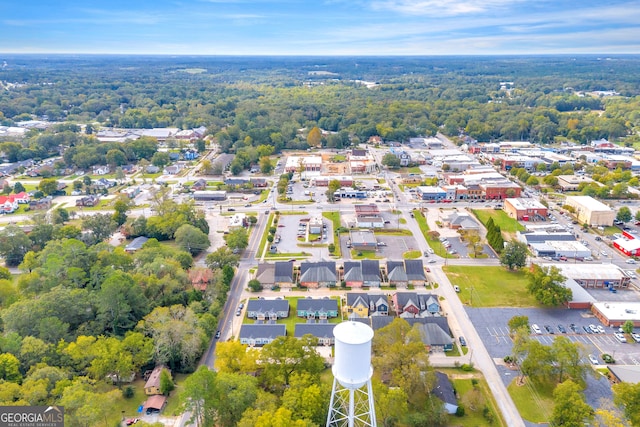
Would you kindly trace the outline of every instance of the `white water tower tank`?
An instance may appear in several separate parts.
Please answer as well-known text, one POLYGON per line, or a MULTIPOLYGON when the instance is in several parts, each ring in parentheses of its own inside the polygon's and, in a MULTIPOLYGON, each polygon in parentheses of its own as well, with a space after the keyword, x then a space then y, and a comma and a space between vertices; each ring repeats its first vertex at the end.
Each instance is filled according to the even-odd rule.
POLYGON ((351 389, 357 389, 363 386, 372 377, 371 354, 371 343, 374 333, 371 327, 363 323, 351 321, 341 323, 334 327, 333 332, 335 339, 335 361, 332 369, 334 377, 343 387, 351 389))

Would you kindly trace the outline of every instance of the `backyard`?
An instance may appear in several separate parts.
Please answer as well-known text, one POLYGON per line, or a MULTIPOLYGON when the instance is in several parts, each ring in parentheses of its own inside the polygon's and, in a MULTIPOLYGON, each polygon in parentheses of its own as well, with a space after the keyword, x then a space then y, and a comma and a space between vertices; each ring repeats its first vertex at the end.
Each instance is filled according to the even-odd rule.
POLYGON ((503 210, 487 209, 472 209, 472 213, 485 225, 490 218, 493 218, 495 225, 499 226, 502 231, 508 233, 514 233, 517 231, 524 231, 525 227, 517 221, 506 214, 503 210))

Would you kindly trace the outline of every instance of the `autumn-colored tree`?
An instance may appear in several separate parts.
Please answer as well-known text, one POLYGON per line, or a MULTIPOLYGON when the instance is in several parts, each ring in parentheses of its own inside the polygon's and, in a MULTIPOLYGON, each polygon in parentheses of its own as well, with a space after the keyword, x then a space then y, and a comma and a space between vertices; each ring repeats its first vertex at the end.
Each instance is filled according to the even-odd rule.
POLYGON ((307 142, 310 147, 321 147, 322 137, 322 135, 320 130, 317 126, 312 128, 309 132, 307 136, 307 142))

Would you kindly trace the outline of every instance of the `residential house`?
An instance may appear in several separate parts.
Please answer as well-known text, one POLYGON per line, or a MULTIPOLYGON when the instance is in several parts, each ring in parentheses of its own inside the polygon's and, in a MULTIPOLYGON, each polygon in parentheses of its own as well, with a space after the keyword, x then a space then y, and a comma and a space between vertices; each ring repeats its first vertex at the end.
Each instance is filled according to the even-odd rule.
POLYGON ((318 339, 318 345, 329 346, 334 344, 335 342, 333 331, 335 324, 325 323, 300 323, 295 325, 294 337, 301 338, 307 335, 311 335, 318 339))
POLYGON ((20 193, 9 195, 7 197, 15 201, 16 203, 21 204, 28 204, 30 200, 30 197, 28 193, 24 192, 20 192, 20 193))
POLYGON ((445 225, 451 229, 474 230, 479 230, 479 225, 469 214, 456 211, 449 216, 445 220, 445 225))
POLYGON ((426 277, 422 259, 407 259, 403 261, 404 263, 405 272, 407 277, 408 284, 414 285, 423 284, 426 279, 426 277))
POLYGON ((76 206, 79 207, 94 207, 98 205, 100 201, 100 197, 93 195, 89 195, 91 196, 82 197, 76 200, 76 206))
POLYGON ((17 210, 19 206, 16 200, 10 196, 0 196, 0 212, 7 214, 8 213, 12 213, 17 210))
POLYGON ((386 295, 382 294, 365 293, 357 292, 348 292, 346 298, 346 304, 344 310, 345 313, 349 319, 355 318, 365 318, 371 316, 387 316, 389 311, 389 304, 386 295))
POLYGON ((324 261, 320 262, 302 262, 300 268, 300 286, 309 288, 332 287, 336 285, 337 281, 336 264, 332 261, 324 261))
POLYGON ((395 286, 404 287, 408 285, 408 280, 405 268, 403 261, 395 261, 389 260, 386 265, 388 281, 390 285, 395 286))
POLYGON ((160 377, 162 370, 166 369, 170 372, 164 365, 160 365, 155 367, 149 376, 145 384, 144 389, 146 395, 157 395, 162 394, 160 388, 160 377))
POLYGON ((240 343, 251 347, 258 346, 260 347, 270 343, 279 337, 286 336, 286 325, 282 324, 243 324, 240 330, 239 339, 240 337, 240 343))
POLYGON ((52 205, 52 200, 53 200, 52 196, 47 196, 40 199, 33 200, 29 201, 29 209, 32 210, 48 210, 52 205))
POLYGON ((426 294, 418 294, 414 292, 396 292, 392 297, 392 304, 398 316, 405 318, 432 316, 438 315, 440 312, 440 306, 439 301, 436 295, 426 294))
POLYGON ((189 278, 194 289, 205 292, 209 283, 210 284, 213 277, 213 273, 211 269, 204 267, 194 267, 189 272, 189 278))
POLYGON ((262 321, 269 320, 274 320, 285 318, 289 316, 289 301, 285 299, 265 299, 261 298, 259 299, 250 299, 247 304, 247 317, 253 319, 262 321))
POLYGON ((104 178, 100 178, 93 182, 92 185, 93 186, 97 188, 110 188, 116 186, 116 182, 115 181, 111 181, 104 178))
POLYGON ((126 174, 132 174, 136 172, 137 170, 136 166, 132 164, 126 164, 128 165, 123 165, 121 166, 121 170, 126 174))
POLYGON ((176 175, 181 171, 181 167, 177 164, 176 164, 165 167, 163 170, 163 174, 166 175, 176 175))
POLYGON ((281 287, 292 288, 294 283, 293 272, 293 262, 289 261, 279 262, 272 263, 259 263, 255 278, 259 281, 263 288, 281 287))
POLYGON ((344 264, 344 272, 343 279, 346 283, 346 287, 380 287, 381 279, 379 260, 362 260, 360 261, 346 261, 344 264))
POLYGON ((191 189, 195 191, 201 191, 206 189, 207 185, 207 183, 205 179, 199 179, 192 185, 191 189))
POLYGON ((458 409, 458 405, 456 393, 450 380, 446 374, 436 371, 436 382, 432 391, 433 395, 443 402, 445 411, 449 414, 455 414, 458 409))
POLYGON ((160 411, 164 410, 167 402, 167 396, 162 395, 154 395, 150 396, 144 403, 142 408, 144 412, 149 409, 160 411))
POLYGON ((93 175, 105 175, 110 173, 110 167, 107 165, 96 165, 98 166, 93 166, 92 170, 93 175))
POLYGON ((128 244, 125 248, 125 252, 131 253, 136 251, 142 248, 143 245, 148 241, 148 237, 143 236, 139 236, 132 240, 132 242, 128 244))
POLYGON ((310 319, 317 319, 325 320, 329 318, 334 318, 338 316, 338 304, 336 299, 326 297, 318 299, 308 298, 299 299, 297 302, 297 316, 300 317, 310 319))
POLYGON ((438 325, 434 323, 417 324, 423 344, 431 351, 451 351, 453 348, 453 338, 448 334, 438 325))
POLYGON ((250 182, 253 186, 255 188, 263 188, 267 187, 268 183, 268 181, 264 178, 250 178, 250 182))
POLYGON ((160 172, 160 168, 158 166, 152 165, 148 165, 145 170, 146 173, 151 174, 155 174, 160 172))

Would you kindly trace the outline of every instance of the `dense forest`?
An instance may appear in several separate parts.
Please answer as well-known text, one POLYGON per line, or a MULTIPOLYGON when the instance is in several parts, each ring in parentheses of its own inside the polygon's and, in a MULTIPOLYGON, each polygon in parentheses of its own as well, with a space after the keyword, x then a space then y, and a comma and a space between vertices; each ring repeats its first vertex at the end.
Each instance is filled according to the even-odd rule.
MULTIPOLYGON (((321 142, 324 146, 337 148, 367 140, 372 135, 400 141, 412 136, 434 134, 438 130, 452 137, 463 131, 479 141, 500 140, 527 140, 538 143, 550 143, 560 139, 585 144, 595 139, 606 138, 631 145, 638 140, 635 132, 640 124, 640 58, 633 56, 602 58, 590 56, 564 57, 303 58, 163 57, 96 56, 65 57, 7 56, 0 72, 0 124, 7 125, 34 118, 88 125, 86 132, 90 134, 100 126, 131 128, 176 127, 184 129, 206 126, 210 135, 215 136, 223 151, 245 153, 243 163, 251 163, 257 156, 254 150, 261 145, 271 147, 275 153, 286 148, 308 148, 306 130, 316 127, 325 130, 321 142), (615 96, 604 96, 596 91, 615 91, 615 96), (375 86, 366 86, 361 82, 376 82, 375 86)), ((62 145, 76 148, 64 158, 69 164, 77 151, 90 152, 77 165, 102 161, 110 148, 122 151, 127 159, 148 158, 121 147, 87 148, 94 139, 89 135, 79 135, 67 127, 62 137, 34 132, 21 142, 23 153, 14 146, 15 158, 42 157, 62 145)))

